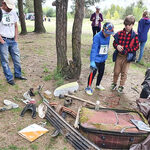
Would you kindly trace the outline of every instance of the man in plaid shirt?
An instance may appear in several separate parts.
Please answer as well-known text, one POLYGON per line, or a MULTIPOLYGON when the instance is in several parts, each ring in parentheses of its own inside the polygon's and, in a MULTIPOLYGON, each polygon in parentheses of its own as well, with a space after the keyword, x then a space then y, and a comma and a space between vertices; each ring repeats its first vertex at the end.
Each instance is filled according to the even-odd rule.
POLYGON ((136 52, 139 48, 139 43, 137 34, 132 29, 135 22, 135 20, 134 16, 130 15, 126 17, 124 21, 125 28, 122 30, 118 32, 114 35, 114 40, 113 45, 116 50, 117 54, 116 58, 115 63, 114 69, 113 82, 111 86, 112 91, 117 89, 117 83, 119 75, 121 74, 120 80, 120 84, 118 88, 118 92, 121 93, 122 93, 124 88, 125 82, 127 78, 127 74, 129 67, 131 61, 133 61, 133 57, 135 57, 136 52), (132 54, 131 60, 127 60, 129 59, 129 54, 132 54))

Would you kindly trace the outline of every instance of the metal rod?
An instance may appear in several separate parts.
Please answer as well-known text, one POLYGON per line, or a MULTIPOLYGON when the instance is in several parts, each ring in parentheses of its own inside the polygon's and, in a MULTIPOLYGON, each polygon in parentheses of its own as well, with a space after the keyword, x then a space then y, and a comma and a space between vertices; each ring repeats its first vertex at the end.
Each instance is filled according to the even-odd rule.
POLYGON ((72 133, 78 137, 76 138, 82 139, 84 141, 86 141, 82 143, 86 144, 85 143, 90 145, 90 147, 92 147, 96 150, 100 150, 100 148, 94 144, 84 137, 75 129, 70 125, 58 114, 53 110, 51 106, 50 107, 48 103, 44 101, 45 105, 49 108, 46 110, 53 114, 50 115, 54 115, 54 119, 56 117, 58 122, 67 130, 71 133, 72 133))

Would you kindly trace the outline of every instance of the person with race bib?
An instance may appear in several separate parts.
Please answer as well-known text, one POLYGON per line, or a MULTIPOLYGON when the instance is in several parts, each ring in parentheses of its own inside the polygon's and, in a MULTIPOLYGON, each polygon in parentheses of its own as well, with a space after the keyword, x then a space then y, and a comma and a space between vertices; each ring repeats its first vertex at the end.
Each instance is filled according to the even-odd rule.
POLYGON ((93 95, 93 91, 91 87, 92 82, 98 70, 98 74, 96 84, 96 88, 100 90, 104 90, 105 89, 100 83, 102 79, 104 72, 105 66, 105 62, 108 56, 109 45, 110 39, 110 35, 113 34, 114 34, 114 25, 112 23, 108 22, 106 22, 103 26, 103 27, 102 31, 101 31, 94 36, 93 41, 92 47, 91 49, 90 60, 90 64, 91 72, 88 78, 88 84, 86 88, 85 87, 85 92, 89 95, 93 95))
POLYGON ((2 8, 2 20, 0 23, 0 54, 1 62, 4 74, 8 83, 11 85, 15 85, 14 79, 27 80, 26 78, 22 77, 20 59, 20 54, 17 42, 18 30, 17 22, 19 21, 17 14, 13 9, 15 8, 15 4, 13 0, 3 0, 1 10, 2 8), (10 69, 9 64, 9 53, 11 57, 14 65, 14 78, 10 69))

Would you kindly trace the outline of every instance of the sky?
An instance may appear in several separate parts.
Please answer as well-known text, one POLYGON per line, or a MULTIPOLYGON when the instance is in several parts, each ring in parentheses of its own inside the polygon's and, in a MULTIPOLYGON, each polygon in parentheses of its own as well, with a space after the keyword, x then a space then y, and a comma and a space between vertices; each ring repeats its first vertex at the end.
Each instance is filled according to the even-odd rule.
MULTIPOLYGON (((89 8, 92 9, 94 11, 95 11, 95 7, 96 6, 99 5, 99 7, 100 7, 102 11, 106 8, 110 8, 112 4, 118 5, 124 7, 126 7, 130 5, 134 2, 136 3, 138 0, 103 0, 105 1, 101 0, 101 1, 100 3, 96 3, 94 7, 93 5, 92 7, 89 8)), ((52 6, 52 2, 55 0, 46 0, 46 4, 44 6, 55 8, 56 7, 52 6)), ((150 0, 143 0, 144 3, 147 7, 150 12, 150 0)), ((72 0, 69 0, 68 9, 68 11, 71 11, 70 7, 72 3, 72 0)))

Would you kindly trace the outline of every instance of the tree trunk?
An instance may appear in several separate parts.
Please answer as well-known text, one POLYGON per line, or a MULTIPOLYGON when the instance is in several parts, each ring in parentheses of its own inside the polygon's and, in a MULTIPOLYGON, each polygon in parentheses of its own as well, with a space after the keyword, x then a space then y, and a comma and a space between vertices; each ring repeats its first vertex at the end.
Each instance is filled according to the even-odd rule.
POLYGON ((76 0, 75 12, 75 16, 73 25, 72 36, 72 53, 73 65, 69 66, 74 68, 71 69, 73 70, 72 74, 72 78, 79 78, 81 71, 81 37, 82 29, 82 25, 84 14, 84 4, 85 0, 76 0))
POLYGON ((67 54, 67 14, 68 0, 56 0, 55 4, 56 6, 56 41, 57 57, 57 67, 60 71, 61 69, 62 74, 65 75, 68 67, 67 54))
POLYGON ((27 34, 26 23, 25 22, 25 18, 23 10, 23 0, 18 0, 18 4, 19 14, 19 18, 21 26, 21 30, 20 34, 25 34, 23 35, 27 34))
POLYGON ((43 16, 42 5, 42 1, 40 0, 34 0, 34 6, 35 20, 35 27, 34 32, 39 33, 45 33, 46 31, 43 24, 43 16))
POLYGON ((4 0, 0 0, 0 8, 2 5, 2 1, 4 0))

